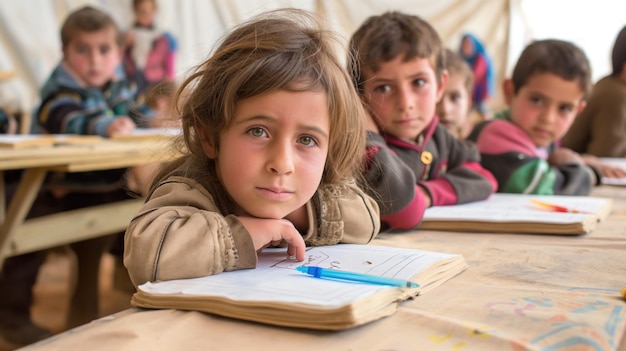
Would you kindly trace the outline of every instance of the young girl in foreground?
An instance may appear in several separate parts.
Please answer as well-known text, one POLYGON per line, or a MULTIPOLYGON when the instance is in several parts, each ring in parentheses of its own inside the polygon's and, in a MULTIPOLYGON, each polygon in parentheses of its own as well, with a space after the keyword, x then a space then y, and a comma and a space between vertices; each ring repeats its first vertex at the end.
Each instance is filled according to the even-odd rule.
POLYGON ((217 49, 183 84, 177 98, 185 96, 181 112, 186 154, 158 175, 144 206, 131 222, 126 232, 124 262, 135 285, 150 281, 190 278, 256 267, 257 253, 265 247, 286 243, 287 254, 301 261, 305 256, 305 245, 328 245, 340 243, 369 243, 379 232, 379 214, 377 204, 355 185, 365 146, 364 112, 359 98, 341 64, 333 54, 336 42, 332 34, 305 22, 314 23, 311 16, 296 10, 284 10, 265 14, 236 28, 217 49))

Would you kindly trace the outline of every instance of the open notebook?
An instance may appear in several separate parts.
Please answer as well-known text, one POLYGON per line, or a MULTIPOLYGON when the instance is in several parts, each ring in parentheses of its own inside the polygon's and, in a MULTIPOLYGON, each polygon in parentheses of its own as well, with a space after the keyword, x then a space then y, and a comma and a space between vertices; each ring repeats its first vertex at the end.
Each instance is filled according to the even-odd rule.
POLYGON ((519 233, 553 234, 576 235, 588 233, 594 229, 599 221, 604 220, 611 212, 613 203, 611 199, 585 196, 534 195, 497 193, 491 195, 489 199, 470 203, 448 206, 435 206, 426 210, 422 221, 418 228, 425 229, 457 231, 519 233), (545 206, 537 205, 534 201, 551 204, 578 211, 580 213, 555 211, 545 206))
POLYGON ((229 317, 283 326, 328 330, 341 330, 370 322, 395 313, 400 302, 435 288, 467 268, 464 256, 387 246, 338 244, 333 246, 309 247, 304 262, 287 259, 285 249, 266 249, 260 254, 257 269, 233 271, 201 278, 166 281, 142 284, 132 298, 132 305, 147 308, 170 308, 202 311, 229 317), (420 288, 403 288, 313 277, 295 270, 299 265, 313 266, 406 280, 420 284, 420 288))

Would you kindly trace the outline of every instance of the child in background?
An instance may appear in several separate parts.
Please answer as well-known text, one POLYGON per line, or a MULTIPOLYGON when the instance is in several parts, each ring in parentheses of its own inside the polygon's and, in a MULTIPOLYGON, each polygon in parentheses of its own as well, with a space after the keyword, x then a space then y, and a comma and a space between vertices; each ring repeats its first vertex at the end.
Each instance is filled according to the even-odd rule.
POLYGON ((128 134, 135 129, 139 116, 135 114, 133 103, 136 92, 129 85, 121 66, 121 56, 118 29, 112 18, 100 10, 87 6, 75 11, 68 16, 61 29, 61 37, 63 52, 63 59, 53 71, 41 90, 42 102, 36 112, 37 121, 44 130, 49 133, 89 134, 107 137, 117 133, 128 134))
POLYGON ((474 122, 470 115, 472 104, 472 100, 471 96, 474 82, 473 74, 469 66, 460 56, 450 49, 446 49, 445 56, 445 67, 448 72, 448 82, 446 86, 442 97, 437 104, 436 113, 440 121, 447 129, 451 134, 460 139, 465 139, 474 126, 474 122))
POLYGON ((160 173, 143 207, 129 225, 126 234, 124 261, 135 286, 150 281, 197 277, 256 267, 257 254, 266 246, 286 244, 288 255, 300 261, 305 257, 305 245, 330 245, 340 243, 369 243, 379 232, 378 206, 355 183, 364 152, 365 143, 364 114, 361 103, 347 74, 333 53, 339 42, 331 33, 320 29, 311 15, 299 10, 281 10, 264 14, 238 26, 226 37, 211 57, 201 64, 181 86, 176 99, 186 92, 182 107, 183 138, 186 154, 160 173))
POLYGON ((366 20, 350 39, 350 51, 358 60, 349 67, 357 89, 371 117, 368 123, 367 142, 367 157, 365 173, 368 189, 377 201, 381 210, 381 218, 386 228, 409 229, 419 224, 427 207, 434 205, 449 205, 486 199, 496 189, 497 185, 491 174, 480 166, 478 152, 473 144, 458 140, 448 132, 435 115, 436 102, 441 98, 448 79, 444 64, 444 49, 438 35, 431 25, 418 17, 398 12, 388 12, 379 16, 373 16, 366 20))
POLYGON ((624 27, 617 36, 612 51, 612 73, 598 81, 595 85, 585 107, 581 113, 575 120, 563 139, 562 145, 582 154, 588 154, 600 157, 626 157, 626 42, 626 27, 624 27))
POLYGON ((176 41, 171 34, 157 27, 155 19, 158 10, 156 0, 133 0, 132 4, 135 17, 135 22, 133 26, 125 35, 125 47, 123 60, 125 72, 129 79, 137 85, 139 103, 143 103, 146 97, 157 84, 166 81, 173 81, 175 77, 175 63, 176 41))
POLYGON ((474 86, 472 90, 472 104, 474 109, 481 114, 483 120, 490 119, 490 114, 489 109, 486 103, 493 94, 495 89, 494 84, 495 75, 492 61, 482 43, 477 37, 468 33, 463 35, 459 52, 460 56, 469 64, 474 76, 474 86))
POLYGON ((503 87, 508 109, 496 115, 494 120, 484 122, 476 126, 468 138, 476 142, 480 151, 483 166, 494 174, 500 185, 499 192, 512 193, 577 195, 588 195, 594 185, 598 185, 602 174, 597 168, 586 165, 580 155, 569 149, 559 147, 558 142, 568 129, 576 116, 585 107, 585 100, 590 90, 591 80, 590 65, 584 52, 573 44, 558 40, 543 40, 532 43, 525 48, 517 62, 511 79, 505 80, 503 87))
MULTIPOLYGON (((136 127, 145 125, 145 116, 137 113, 135 101, 136 92, 125 76, 121 64, 121 37, 117 25, 107 13, 88 5, 73 11, 67 18, 61 27, 61 38, 63 57, 41 90, 41 103, 36 112, 37 121, 46 133, 98 135, 104 137, 132 133, 136 127)), ((128 179, 151 179, 152 165, 138 167, 74 173, 52 173, 47 182, 47 188, 53 193, 58 211, 65 211, 134 198, 128 189, 140 194, 145 186, 136 182, 128 182, 128 179)), ((116 260, 117 267, 123 268, 123 231, 112 244, 111 251, 116 260)), ((115 278, 116 282, 130 281, 125 269, 115 269, 124 276, 115 278)), ((102 237, 103 247, 111 244, 111 237, 102 237)), ((70 326, 85 321, 69 321, 70 326)))

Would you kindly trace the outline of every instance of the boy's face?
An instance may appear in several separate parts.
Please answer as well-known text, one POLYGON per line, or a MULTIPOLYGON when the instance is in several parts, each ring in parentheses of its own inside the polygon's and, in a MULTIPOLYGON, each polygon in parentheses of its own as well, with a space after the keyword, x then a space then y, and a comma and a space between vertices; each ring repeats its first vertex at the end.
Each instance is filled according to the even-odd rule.
POLYGON ((577 80, 569 81, 550 73, 537 73, 531 77, 523 87, 515 95, 512 81, 507 79, 504 83, 504 90, 506 101, 510 108, 510 114, 513 122, 527 133, 536 147, 545 147, 558 140, 567 132, 577 114, 584 108, 583 93, 577 80))
POLYGON ((370 107, 381 130, 403 140, 410 141, 415 141, 417 137, 432 120, 435 113, 435 107, 443 92, 443 88, 447 81, 447 71, 443 74, 441 87, 438 83, 436 74, 431 64, 431 58, 415 58, 403 63, 405 56, 401 55, 390 61, 381 63, 378 71, 365 70, 364 75, 365 80, 363 98, 370 107))
POLYGON ((458 133, 466 127, 471 105, 471 98, 465 84, 465 77, 461 74, 450 72, 447 84, 442 97, 437 106, 436 112, 441 122, 456 137, 458 133))
POLYGON ((259 218, 281 219, 303 206, 312 198, 321 181, 329 148, 330 122, 326 93, 322 91, 311 91, 295 92, 278 90, 238 101, 232 123, 226 130, 220 132, 220 148, 217 150, 205 140, 203 144, 207 156, 216 162, 218 175, 225 189, 237 205, 237 215, 248 215, 259 218))
POLYGON ((63 48, 64 58, 65 62, 69 65, 73 72, 82 83, 88 87, 102 88, 108 82, 114 78, 116 69, 120 63, 121 58, 120 49, 116 40, 117 32, 113 27, 93 32, 77 32, 69 43, 63 48))

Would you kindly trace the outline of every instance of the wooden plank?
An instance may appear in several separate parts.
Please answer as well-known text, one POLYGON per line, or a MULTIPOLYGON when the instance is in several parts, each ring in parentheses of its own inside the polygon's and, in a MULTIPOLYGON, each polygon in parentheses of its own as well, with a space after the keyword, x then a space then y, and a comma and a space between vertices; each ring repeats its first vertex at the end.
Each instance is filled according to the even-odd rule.
POLYGON ((57 145, 65 145, 88 144, 98 143, 104 140, 102 137, 95 135, 58 134, 4 134, 0 136, 0 148, 19 149, 23 148, 50 147, 57 145))
POLYGON ((93 170, 103 169, 99 162, 104 159, 104 165, 112 159, 128 159, 127 161, 119 162, 113 166, 118 167, 124 167, 146 163, 160 162, 174 158, 177 154, 170 149, 167 142, 153 140, 153 141, 132 142, 108 141, 96 144, 66 145, 60 145, 43 148, 7 149, 0 148, 0 170, 21 169, 36 167, 43 167, 58 166, 57 170, 71 169, 74 164, 76 170, 89 170, 89 164, 94 164, 93 170))
POLYGON ((131 199, 113 203, 83 208, 71 211, 67 211, 28 220, 15 230, 13 237, 2 256, 12 256, 49 248, 124 231, 143 203, 145 199, 131 199))
POLYGON ((25 172, 19 185, 9 205, 5 220, 0 225, 0 268, 6 256, 3 254, 7 249, 17 230, 21 227, 29 211, 40 188, 46 174, 46 170, 41 168, 32 168, 25 172))

